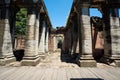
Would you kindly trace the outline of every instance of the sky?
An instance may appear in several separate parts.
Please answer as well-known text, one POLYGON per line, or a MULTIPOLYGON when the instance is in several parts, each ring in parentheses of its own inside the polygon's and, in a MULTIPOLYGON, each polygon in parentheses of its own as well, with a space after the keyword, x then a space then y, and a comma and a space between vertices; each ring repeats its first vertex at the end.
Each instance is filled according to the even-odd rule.
POLYGON ((67 20, 67 16, 68 16, 71 9, 72 4, 73 0, 44 0, 48 13, 49 14, 52 25, 54 28, 57 27, 59 27, 64 26, 67 20))
MULTIPOLYGON (((72 6, 73 0, 44 0, 48 13, 49 16, 52 24, 53 28, 64 26, 65 26, 65 25, 67 21, 67 17, 68 17, 72 6)), ((90 16, 97 16, 102 17, 101 13, 97 10, 99 9, 90 9, 90 16)))

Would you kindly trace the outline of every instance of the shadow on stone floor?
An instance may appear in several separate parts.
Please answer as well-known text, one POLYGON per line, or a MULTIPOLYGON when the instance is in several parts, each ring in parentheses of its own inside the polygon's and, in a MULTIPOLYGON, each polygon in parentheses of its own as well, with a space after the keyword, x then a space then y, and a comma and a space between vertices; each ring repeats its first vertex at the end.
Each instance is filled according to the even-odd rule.
POLYGON ((21 61, 23 58, 24 54, 24 50, 22 49, 18 50, 14 50, 13 52, 16 59, 16 61, 21 61))
POLYGON ((97 78, 72 78, 69 80, 103 80, 105 79, 97 78))
POLYGON ((68 53, 62 53, 61 51, 61 56, 60 57, 62 62, 70 63, 77 64, 76 61, 77 56, 78 58, 78 54, 76 53, 72 55, 68 53))

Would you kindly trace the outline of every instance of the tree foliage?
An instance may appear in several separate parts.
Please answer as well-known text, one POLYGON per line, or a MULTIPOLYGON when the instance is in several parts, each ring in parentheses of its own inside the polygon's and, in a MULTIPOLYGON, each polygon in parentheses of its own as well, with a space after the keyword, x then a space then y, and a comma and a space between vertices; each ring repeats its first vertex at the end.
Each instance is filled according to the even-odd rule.
POLYGON ((25 35, 26 27, 26 22, 27 16, 27 12, 26 8, 21 8, 19 12, 17 12, 16 17, 15 31, 15 34, 16 36, 25 35))

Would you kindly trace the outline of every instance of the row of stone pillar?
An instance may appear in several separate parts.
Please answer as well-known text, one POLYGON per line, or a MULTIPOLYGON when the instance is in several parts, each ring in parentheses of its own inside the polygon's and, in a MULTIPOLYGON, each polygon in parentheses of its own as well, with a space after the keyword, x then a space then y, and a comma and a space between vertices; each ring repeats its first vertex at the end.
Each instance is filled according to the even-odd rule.
MULTIPOLYGON (((107 7, 106 5, 106 9, 104 6, 103 11, 103 24, 104 24, 103 28, 104 44, 104 49, 103 62, 106 62, 107 60, 114 59, 116 64, 116 66, 120 66, 120 51, 119 48, 118 50, 120 41, 119 39, 120 33, 119 35, 120 29, 119 31, 120 27, 118 13, 117 11, 116 13, 116 9, 109 9, 107 7), (111 11, 106 12, 107 9, 111 11), (113 15, 114 12, 114 17, 113 15)), ((93 57, 92 56, 92 42, 91 31, 90 20, 89 11, 89 7, 83 6, 77 11, 79 11, 79 15, 78 13, 80 19, 79 26, 78 26, 80 30, 79 31, 80 36, 79 37, 80 46, 81 50, 80 48, 79 64, 81 66, 87 66, 89 67, 96 66, 96 62, 95 62, 93 57)))
POLYGON ((26 66, 31 65, 37 65, 40 60, 40 58, 46 57, 45 56, 44 52, 45 53, 49 52, 48 51, 48 46, 49 30, 49 26, 48 28, 47 24, 46 20, 45 22, 46 18, 44 14, 44 20, 43 18, 41 22, 40 15, 40 14, 38 11, 36 15, 36 11, 34 10, 35 8, 29 10, 28 8, 28 13, 27 26, 26 35, 25 50, 25 55, 22 61, 22 65, 28 65, 26 66), (40 31, 41 28, 41 33, 40 31), (42 35, 39 35, 40 34, 42 35))
MULTIPOLYGON (((69 28, 68 30, 71 32, 69 32, 70 40, 69 38, 70 43, 68 44, 71 44, 70 51, 72 53, 76 53, 78 50, 79 55, 77 59, 78 64, 83 67, 91 67, 96 66, 96 62, 93 57, 92 44, 92 32, 91 32, 92 30, 90 22, 90 17, 89 13, 90 15, 89 8, 90 7, 87 3, 86 5, 79 5, 79 8, 75 8, 77 9, 77 14, 76 18, 77 16, 77 21, 76 21, 72 18, 71 17, 72 23, 69 28), (76 28, 77 31, 74 31, 74 28, 77 27, 79 28, 76 28), (77 37, 78 35, 78 43, 77 41, 75 37, 77 37), (75 33, 77 32, 77 34, 75 33)), ((107 6, 105 6, 102 8, 103 18, 103 30, 104 46, 104 54, 102 58, 101 59, 102 62, 109 64, 111 63, 111 59, 115 62, 116 66, 120 66, 120 52, 119 45, 120 41, 119 39, 120 33, 119 35, 120 31, 120 23, 118 15, 118 9, 111 9, 107 6)))
MULTIPOLYGON (((25 55, 22 61, 22 65, 35 65, 39 62, 41 57, 40 58, 41 54, 43 57, 43 53, 47 53, 48 51, 48 45, 49 31, 49 27, 46 21, 45 17, 41 21, 40 12, 38 11, 34 8, 28 8, 27 24, 26 28, 26 32, 25 49, 25 53, 24 53, 25 55), (40 34, 41 32, 41 36, 40 34)), ((11 45, 14 45, 12 41, 14 40, 12 40, 14 36, 13 36, 14 34, 10 31, 14 31, 10 29, 14 29, 15 21, 15 16, 9 16, 14 12, 10 11, 10 9, 8 5, 4 8, 0 8, 0 15, 1 13, 0 18, 0 65, 4 65, 11 62, 15 61, 15 59, 13 55, 13 46, 11 45), (10 18, 13 17, 13 20, 10 18)))
POLYGON ((108 62, 110 62, 109 58, 115 61, 116 66, 120 66, 120 48, 119 50, 120 45, 119 47, 120 41, 120 26, 119 13, 118 9, 114 8, 109 8, 109 5, 103 5, 102 8, 103 15, 103 19, 104 27, 103 25, 104 37, 104 58, 103 57, 103 61, 109 64, 111 64, 108 62), (104 59, 105 58, 106 58, 108 59, 104 59))
POLYGON ((92 54, 92 41, 91 28, 90 23, 89 8, 87 7, 80 7, 80 9, 78 11, 78 15, 80 19, 77 20, 81 20, 77 23, 79 24, 78 28, 79 26, 79 40, 80 44, 81 48, 80 46, 81 50, 80 48, 80 54, 78 60, 78 64, 81 66, 85 67, 89 67, 96 66, 96 62, 95 62, 93 57, 92 54))
POLYGON ((77 21, 71 20, 70 26, 69 27, 65 32, 64 37, 64 41, 62 46, 63 48, 62 49, 64 53, 71 53, 69 54, 73 55, 77 53, 79 53, 79 42, 78 38, 79 40, 78 35, 78 28, 77 21))

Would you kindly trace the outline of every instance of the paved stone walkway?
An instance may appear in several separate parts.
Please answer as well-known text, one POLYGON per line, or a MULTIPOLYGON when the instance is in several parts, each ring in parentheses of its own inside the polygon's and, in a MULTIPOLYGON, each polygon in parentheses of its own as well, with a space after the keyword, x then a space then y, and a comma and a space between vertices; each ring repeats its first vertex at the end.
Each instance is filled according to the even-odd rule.
MULTIPOLYGON (((60 52, 56 52, 54 53, 48 54, 45 59, 41 60, 39 64, 36 66, 34 67, 38 67, 51 68, 67 68, 65 67, 70 68, 78 68, 80 67, 76 64, 71 62, 71 57, 69 55, 65 54, 61 55, 61 53, 60 52)), ((97 67, 100 68, 113 68, 113 66, 111 66, 101 63, 97 63, 97 67)), ((11 63, 5 66, 17 66, 15 67, 20 66, 21 66, 21 63, 19 62, 15 62, 11 63)))
POLYGON ((101 68, 82 68, 84 67, 80 68, 71 68, 67 67, 66 69, 66 67, 62 68, 53 68, 37 67, 28 66, 14 67, 10 67, 0 66, 0 80, 120 80, 120 68, 103 68, 105 69, 101 68))
POLYGON ((57 52, 50 54, 43 60, 37 65, 37 67, 41 67, 52 68, 60 68, 67 67, 72 68, 73 67, 77 68, 80 67, 76 64, 72 63, 69 62, 70 59, 69 56, 66 55, 62 56, 61 56, 60 52, 57 52), (64 57, 64 61, 62 61, 62 57, 64 57), (67 63, 67 61, 68 61, 68 62, 67 63))
POLYGON ((11 65, 4 66, 0 66, 0 80, 119 80, 120 78, 120 68, 109 66, 105 64, 99 63, 97 63, 97 67, 92 68, 86 67, 88 68, 82 67, 80 67, 76 64, 72 63, 68 63, 71 59, 68 55, 64 54, 64 56, 59 53, 60 52, 56 52, 51 54, 50 54, 36 66, 20 66, 20 62, 16 62, 9 64, 11 65), (13 66, 18 66, 16 67, 11 67, 13 66))

